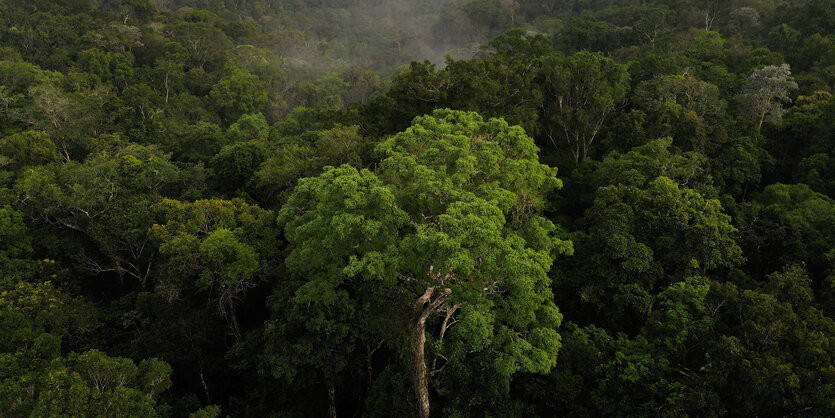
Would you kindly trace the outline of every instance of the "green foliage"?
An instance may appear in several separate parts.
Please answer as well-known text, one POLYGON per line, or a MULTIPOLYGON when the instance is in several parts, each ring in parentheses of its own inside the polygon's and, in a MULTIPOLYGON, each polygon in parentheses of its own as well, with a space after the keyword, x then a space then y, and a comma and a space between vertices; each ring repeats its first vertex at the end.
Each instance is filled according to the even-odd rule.
POLYGON ((654 302, 653 310, 648 319, 647 334, 655 341, 665 345, 671 358, 675 352, 677 359, 686 356, 686 352, 682 351, 688 341, 696 340, 707 332, 712 323, 711 319, 706 316, 705 298, 709 290, 709 285, 705 280, 690 279, 674 283, 659 293, 654 302))
POLYGON ((749 76, 745 87, 739 99, 743 107, 754 120, 758 122, 758 128, 760 129, 765 119, 776 123, 781 121, 784 113, 781 102, 786 102, 791 100, 789 96, 792 90, 796 90, 799 86, 792 79, 789 64, 783 64, 779 67, 772 65, 756 70, 749 76))
POLYGON ((173 303, 181 298, 186 290, 196 287, 211 302, 216 306, 218 314, 227 320, 232 335, 241 338, 235 310, 249 289, 257 285, 262 275, 268 272, 274 250, 276 232, 272 212, 247 204, 242 201, 204 200, 188 203, 166 199, 153 206, 153 210, 166 220, 165 224, 152 226, 147 234, 159 245, 159 252, 168 258, 162 270, 166 273, 157 290, 168 303, 173 303))
POLYGON ((548 57, 543 63, 544 72, 546 119, 543 123, 549 139, 556 149, 568 148, 575 164, 586 157, 606 118, 625 97, 629 76, 625 67, 598 53, 579 52, 573 55, 548 57))
MULTIPOLYGON (((131 360, 109 357, 96 350, 61 357, 62 340, 86 338, 96 325, 92 306, 88 302, 71 297, 54 286, 51 281, 33 282, 20 270, 10 276, 5 272, 0 284, 0 354, 0 407, 15 415, 51 416, 65 414, 84 415, 92 413, 155 415, 153 396, 169 389, 171 368, 166 364, 155 359, 145 360, 137 366, 131 360)), ((1 257, 4 267, 22 266, 13 257, 25 257, 30 250, 20 216, 6 208, 3 219, 17 225, 13 230, 7 221, 3 230, 6 246, 1 257)))
POLYGON ((59 161, 60 157, 55 147, 54 143, 50 140, 49 136, 42 132, 32 131, 27 131, 22 133, 9 136, 0 140, 0 152, 7 161, 4 168, 16 171, 25 166, 42 165, 59 161))
POLYGON ((216 154, 210 163, 214 171, 214 175, 221 189, 233 191, 246 184, 256 171, 266 159, 266 154, 263 144, 256 141, 249 141, 247 142, 239 142, 229 145, 223 147, 217 155, 216 154))
POLYGON ((567 183, 566 190, 572 198, 562 197, 558 200, 562 211, 580 214, 593 204, 597 190, 610 184, 643 187, 659 176, 667 177, 679 185, 695 189, 704 193, 710 192, 713 181, 707 169, 708 163, 704 155, 694 152, 679 153, 672 145, 673 139, 668 137, 651 141, 646 144, 635 148, 624 154, 613 152, 606 156, 600 161, 586 160, 573 171, 570 179, 567 183))
POLYGON ((750 233, 743 236, 743 246, 757 246, 760 250, 751 252, 756 255, 755 264, 763 274, 776 270, 779 266, 793 262, 806 262, 811 273, 817 277, 822 277, 827 268, 825 254, 833 248, 833 235, 835 231, 835 202, 827 196, 812 191, 807 185, 801 184, 795 185, 776 184, 768 186, 746 209, 744 224, 750 233))
POLYGON ((226 121, 233 121, 242 115, 261 111, 268 102, 268 98, 264 86, 258 77, 239 67, 230 64, 226 67, 224 76, 213 86, 209 95, 214 106, 226 121))
POLYGON ((4 276, 12 276, 23 269, 15 265, 18 260, 29 255, 32 250, 30 237, 26 234, 26 228, 22 221, 23 217, 21 213, 8 206, 5 206, 0 209, 0 237, 2 237, 0 248, 0 270, 4 276))
POLYGON ((44 364, 43 371, 27 379, 39 389, 31 406, 26 404, 15 405, 13 410, 29 412, 33 416, 77 415, 96 414, 112 414, 122 416, 157 416, 155 395, 167 389, 170 384, 169 376, 172 371, 168 365, 155 359, 144 360, 138 366, 129 359, 109 357, 96 349, 80 354, 71 354, 65 358, 57 358, 44 364))
POLYGON ((581 302, 576 307, 586 315, 592 315, 604 324, 620 329, 633 330, 649 319, 653 297, 674 283, 696 274, 701 274, 718 268, 738 265, 743 261, 742 252, 733 239, 737 230, 730 224, 730 217, 723 213, 719 201, 706 198, 694 190, 682 189, 668 177, 658 177, 641 186, 624 184, 611 185, 597 189, 593 206, 586 212, 583 222, 589 229, 571 235, 576 244, 575 256, 558 271, 557 295, 579 293, 581 302))
POLYGON ((658 136, 665 135, 673 136, 680 147, 687 149, 693 149, 704 153, 711 150, 708 143, 711 137, 721 137, 724 133, 722 129, 726 103, 721 97, 717 86, 690 76, 664 75, 642 83, 636 87, 637 96, 636 100, 648 114, 656 115, 657 132, 650 133, 658 136))
POLYGON ((149 206, 160 199, 160 195, 175 192, 185 179, 181 171, 156 149, 128 143, 94 153, 83 163, 52 164, 24 169, 16 184, 15 191, 25 203, 24 207, 29 218, 61 231, 71 231, 79 234, 98 251, 89 256, 83 248, 74 249, 75 254, 64 254, 72 257, 84 268, 96 274, 106 273, 115 274, 122 280, 128 277, 138 281, 143 287, 148 284, 149 265, 153 263, 145 232, 152 224, 149 206))
POLYGON ((233 124, 226 130, 227 141, 234 143, 258 139, 265 140, 269 132, 269 126, 263 115, 259 114, 243 115, 233 124))
POLYGON ((226 143, 222 130, 217 124, 208 122, 198 122, 194 124, 183 124, 175 122, 165 124, 166 135, 156 140, 161 149, 172 154, 173 160, 191 163, 210 162, 212 157, 219 153, 222 146, 226 143))
POLYGON ((793 2, 478 0, 305 1, 223 0, 0 0, 0 415, 16 416, 388 416, 429 415, 460 416, 835 416, 835 324, 835 140, 835 40, 831 0, 793 2))
MULTIPOLYGON (((419 341, 423 341, 426 321, 445 311, 447 319, 440 326, 436 355, 451 365, 467 361, 467 353, 472 351, 496 382, 506 384, 515 371, 545 372, 553 366, 559 338, 555 330, 562 316, 550 300, 546 272, 550 265, 552 251, 569 252, 572 246, 549 235, 555 226, 535 213, 542 207, 544 194, 559 184, 552 169, 537 163, 537 149, 523 131, 500 120, 485 121, 473 113, 437 110, 433 115, 417 119, 411 128, 380 145, 377 150, 385 157, 377 174, 344 166, 301 181, 278 216, 292 249, 284 263, 300 282, 293 299, 298 306, 307 306, 305 341, 294 344, 309 348, 315 340, 342 354, 353 345, 351 337, 369 341, 386 339, 406 357, 423 351, 423 342, 408 343, 413 321, 417 321, 419 341), (455 315, 457 326, 446 333, 451 316, 455 315), (364 334, 346 334, 351 329, 364 329, 364 334), (311 316, 311 305, 322 313, 311 316), (322 314, 327 322, 315 319, 322 314)), ((339 371, 339 362, 323 358, 314 363, 329 365, 325 376, 339 371)), ((468 381, 471 375, 462 371, 451 375, 448 379, 468 381)), ((427 367, 421 357, 415 363, 427 367)), ((283 366, 273 372, 283 374, 283 366)))
POLYGON ((219 406, 215 405, 211 405, 203 408, 189 415, 189 418, 216 418, 221 415, 221 410, 219 406))
POLYGON ((279 138, 280 145, 254 174, 252 187, 256 196, 269 204, 282 202, 300 178, 319 174, 323 167, 349 164, 355 167, 362 167, 364 162, 372 160, 372 143, 360 134, 358 126, 345 127, 338 125, 332 128, 315 132, 307 131, 301 135, 279 138))

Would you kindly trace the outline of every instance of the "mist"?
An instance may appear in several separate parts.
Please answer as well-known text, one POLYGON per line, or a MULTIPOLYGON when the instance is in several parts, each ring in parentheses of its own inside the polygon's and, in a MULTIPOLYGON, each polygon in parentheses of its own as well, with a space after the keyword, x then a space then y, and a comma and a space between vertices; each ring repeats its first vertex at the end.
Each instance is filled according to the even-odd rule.
POLYGON ((427 60, 442 66, 448 55, 457 60, 471 57, 494 36, 519 23, 512 14, 515 9, 511 7, 508 16, 500 16, 503 12, 500 1, 432 0, 294 0, 288 1, 266 0, 156 0, 159 6, 179 14, 198 8, 211 8, 242 20, 250 20, 256 24, 260 32, 283 35, 284 40, 257 45, 272 49, 284 57, 308 64, 308 69, 320 75, 350 67, 357 67, 372 70, 387 77, 409 62, 427 60), (483 12, 486 4, 488 9, 497 6, 487 17, 483 12))

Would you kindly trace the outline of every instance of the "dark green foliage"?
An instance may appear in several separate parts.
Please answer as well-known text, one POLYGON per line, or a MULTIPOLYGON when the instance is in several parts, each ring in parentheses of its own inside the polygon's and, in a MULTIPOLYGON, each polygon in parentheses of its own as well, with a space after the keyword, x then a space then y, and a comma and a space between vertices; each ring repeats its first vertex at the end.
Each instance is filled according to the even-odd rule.
POLYGON ((236 120, 242 115, 261 111, 267 103, 268 99, 264 86, 258 77, 242 69, 230 65, 224 70, 225 74, 212 88, 209 95, 215 110, 228 121, 236 120))
POLYGON ((261 165, 266 160, 266 153, 263 144, 256 141, 241 142, 223 147, 217 155, 212 159, 211 164, 218 187, 223 190, 233 191, 244 185, 247 181, 261 165))
MULTIPOLYGON (((475 114, 442 110, 416 120, 414 126, 381 144, 377 151, 386 156, 376 173, 344 166, 301 181, 279 215, 292 250, 285 262, 299 287, 274 296, 275 302, 287 300, 292 306, 275 305, 274 312, 288 312, 268 323, 265 359, 275 377, 292 378, 299 367, 311 367, 320 371, 329 385, 343 372, 354 346, 389 340, 384 348, 402 356, 406 362, 433 374, 448 366, 447 385, 461 391, 475 380, 471 367, 489 370, 490 385, 508 386, 511 375, 518 372, 547 372, 553 365, 560 342, 555 331, 562 317, 550 300, 546 271, 550 266, 552 252, 570 252, 571 244, 551 236, 555 225, 536 214, 542 207, 545 193, 559 184, 554 170, 538 163, 535 146, 522 130, 495 119, 486 122, 475 114), (318 355, 315 347, 329 347, 318 355)), ((486 397, 478 402, 489 406, 495 401, 486 397)))
POLYGON ((487 416, 834 416, 835 406, 835 41, 832 1, 604 0, 0 0, 0 416, 429 416, 487 416))

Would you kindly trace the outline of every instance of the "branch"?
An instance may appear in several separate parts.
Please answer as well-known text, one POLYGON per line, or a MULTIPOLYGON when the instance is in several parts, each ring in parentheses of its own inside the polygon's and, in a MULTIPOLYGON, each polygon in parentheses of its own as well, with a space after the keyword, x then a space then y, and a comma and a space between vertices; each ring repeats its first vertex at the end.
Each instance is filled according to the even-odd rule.
POLYGON ((439 335, 439 342, 442 342, 446 331, 450 326, 459 321, 455 320, 450 322, 452 315, 463 305, 459 304, 455 304, 447 309, 447 312, 443 322, 441 328, 439 335))
MULTIPOLYGON (((438 342, 442 344, 445 334, 446 330, 453 325, 459 321, 455 320, 449 322, 452 316, 463 304, 455 304, 447 309, 446 315, 440 329, 438 342)), ((438 373, 444 367, 442 366, 440 370, 436 368, 437 357, 445 358, 443 360, 447 360, 444 356, 437 352, 433 359, 431 369, 434 371, 429 374, 434 374, 436 370, 438 373)))
POLYGON ((435 368, 435 362, 433 359, 433 363, 432 370, 428 373, 430 376, 434 376, 436 374, 440 373, 445 367, 448 363, 448 359, 439 353, 436 358, 439 357, 443 358, 445 361, 443 365, 439 368, 435 368))
POLYGON ((416 312, 418 310, 430 300, 436 289, 436 287, 429 287, 431 288, 427 288, 423 295, 416 300, 414 308, 416 312))
POLYGON ((428 305, 424 307, 417 320, 417 324, 419 327, 424 325, 427 318, 441 306, 447 300, 451 293, 451 289, 447 288, 443 288, 443 294, 439 296, 434 300, 430 301, 431 296, 438 287, 432 287, 427 289, 425 293, 420 297, 416 303, 416 310, 428 303, 428 305))

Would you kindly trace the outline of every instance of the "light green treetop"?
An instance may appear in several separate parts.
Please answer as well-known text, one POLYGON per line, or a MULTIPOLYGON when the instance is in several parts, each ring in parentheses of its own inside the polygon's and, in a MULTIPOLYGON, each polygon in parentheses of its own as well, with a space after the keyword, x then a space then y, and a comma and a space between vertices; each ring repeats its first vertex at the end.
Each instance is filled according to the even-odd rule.
POLYGON ((421 414, 428 414, 428 380, 448 364, 458 362, 477 351, 488 358, 488 374, 500 376, 504 382, 516 371, 545 372, 553 367, 560 340, 556 330, 562 317, 552 300, 547 273, 556 252, 571 252, 571 243, 554 238, 555 225, 539 215, 546 193, 560 185, 553 169, 538 163, 537 149, 521 128, 509 126, 502 120, 485 121, 475 113, 440 110, 429 116, 416 118, 412 127, 378 146, 378 152, 386 156, 376 173, 347 166, 327 169, 321 176, 302 180, 278 216, 292 250, 285 261, 291 275, 300 281, 291 303, 320 309, 321 321, 306 320, 306 335, 332 335, 331 343, 349 347, 345 327, 365 330, 365 334, 353 332, 354 338, 389 341, 388 346, 401 352, 414 366, 415 388, 421 414), (427 329, 434 348, 426 357, 427 329), (359 324, 387 324, 362 328, 359 324))

